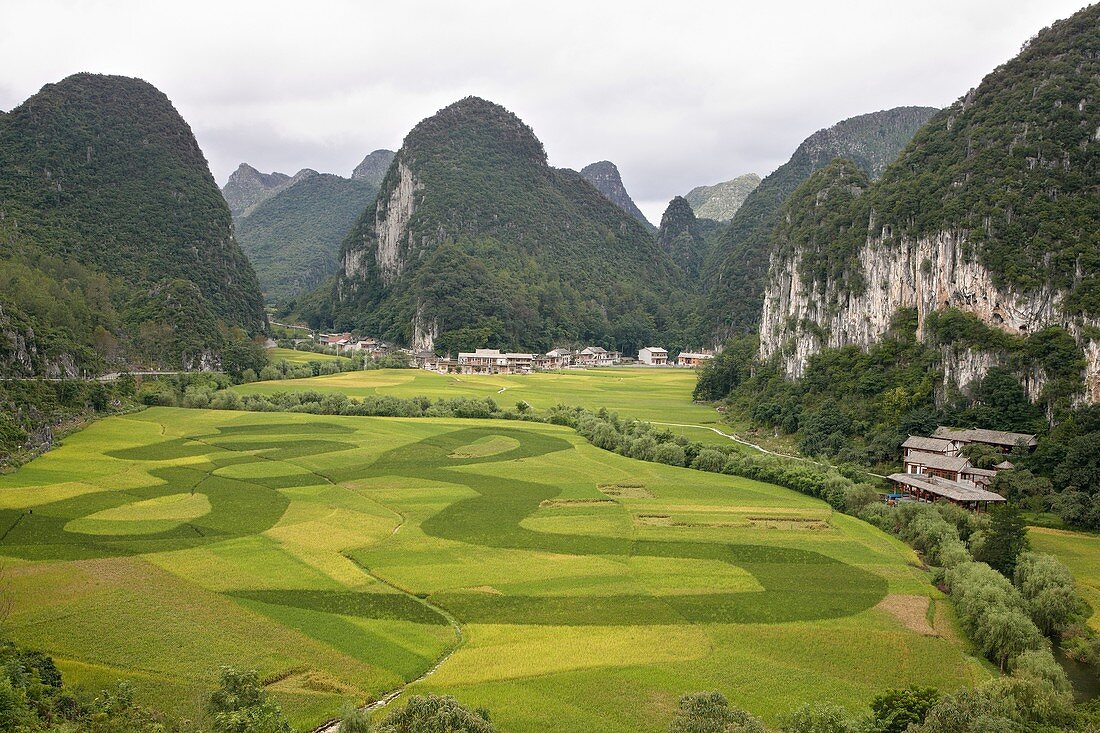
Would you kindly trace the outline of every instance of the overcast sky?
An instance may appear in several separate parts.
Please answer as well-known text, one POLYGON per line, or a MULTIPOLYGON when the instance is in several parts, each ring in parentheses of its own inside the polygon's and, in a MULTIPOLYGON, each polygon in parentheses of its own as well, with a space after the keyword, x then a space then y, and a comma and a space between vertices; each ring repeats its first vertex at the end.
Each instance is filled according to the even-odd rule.
POLYGON ((531 125, 546 147, 552 164, 577 169, 600 158, 615 161, 640 208, 656 223, 671 196, 750 171, 765 175, 784 162, 807 135, 850 116, 901 105, 945 106, 958 98, 1041 28, 1084 7, 1082 0, 873 0, 714 2, 414 2, 205 2, 0 0, 0 108, 10 110, 45 84, 82 70, 142 77, 166 92, 192 127, 220 185, 242 160, 264 171, 294 172, 304 167, 346 175, 371 149, 396 148, 415 122, 471 93, 503 104, 531 125))

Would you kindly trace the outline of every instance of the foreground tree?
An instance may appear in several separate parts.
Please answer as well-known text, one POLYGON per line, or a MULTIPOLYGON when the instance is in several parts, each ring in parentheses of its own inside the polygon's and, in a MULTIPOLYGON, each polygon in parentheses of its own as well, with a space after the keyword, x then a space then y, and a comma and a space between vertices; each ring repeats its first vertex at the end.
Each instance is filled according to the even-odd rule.
POLYGON ((255 670, 245 671, 223 666, 220 671, 220 685, 212 694, 208 703, 208 710, 211 715, 214 733, 292 733, 292 729, 278 704, 269 697, 255 670))
POLYGON ((680 710, 670 727, 670 733, 766 733, 766 729, 761 721, 745 711, 730 706, 727 699, 718 692, 703 692, 682 697, 679 702, 680 710))
POLYGON ((1049 637, 1059 633, 1088 617, 1089 608, 1077 592, 1074 579, 1067 567, 1051 555, 1027 552, 1021 555, 1015 569, 1014 583, 1027 603, 1030 616, 1043 633, 1049 637))
POLYGON ((221 361, 224 371, 237 380, 249 369, 259 373, 269 362, 263 346, 246 338, 241 337, 230 341, 222 350, 221 361))
POLYGON ((413 695, 404 708, 395 710, 385 717, 376 729, 376 733, 497 733, 497 729, 490 723, 488 712, 482 709, 471 711, 461 705, 451 696, 413 695))
POLYGON ((1028 549, 1027 529, 1017 507, 1010 504, 996 509, 992 514, 992 525, 975 553, 975 560, 985 562, 1007 578, 1012 578, 1019 556, 1028 549))
POLYGON ((873 699, 871 705, 876 732, 885 733, 904 733, 911 724, 922 724, 928 712, 940 699, 940 694, 935 688, 911 686, 903 689, 890 689, 873 699))

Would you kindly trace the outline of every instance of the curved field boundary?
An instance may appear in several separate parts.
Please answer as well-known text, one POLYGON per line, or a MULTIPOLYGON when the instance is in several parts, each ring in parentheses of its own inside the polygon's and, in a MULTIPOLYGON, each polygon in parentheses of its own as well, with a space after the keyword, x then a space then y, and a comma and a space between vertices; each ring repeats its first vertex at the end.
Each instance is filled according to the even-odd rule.
POLYGON ((432 536, 488 547, 529 550, 570 555, 637 556, 724 561, 750 572, 763 588, 763 592, 652 596, 647 595, 573 596, 504 596, 475 592, 448 592, 431 595, 430 599, 465 622, 563 625, 629 625, 689 622, 748 623, 820 619, 850 615, 874 606, 886 595, 887 582, 877 575, 811 551, 758 545, 644 540, 534 532, 521 526, 522 520, 536 511, 541 503, 561 493, 557 486, 455 470, 454 467, 507 461, 571 449, 573 445, 561 438, 525 431, 497 427, 460 429, 384 454, 372 465, 371 475, 401 475, 467 486, 479 495, 453 504, 422 522, 421 529, 432 536), (503 435, 519 441, 517 448, 491 456, 456 459, 450 457, 458 448, 491 435, 503 435))

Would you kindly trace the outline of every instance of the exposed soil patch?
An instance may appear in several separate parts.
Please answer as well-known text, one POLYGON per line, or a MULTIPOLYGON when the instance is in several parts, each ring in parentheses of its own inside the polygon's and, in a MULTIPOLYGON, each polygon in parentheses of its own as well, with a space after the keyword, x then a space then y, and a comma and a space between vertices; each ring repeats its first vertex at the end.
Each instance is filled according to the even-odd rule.
POLYGON ((468 589, 471 591, 500 596, 504 594, 501 591, 490 585, 483 585, 471 587, 468 589))
POLYGON ((544 508, 549 507, 566 507, 589 506, 606 506, 615 505, 618 503, 611 499, 550 499, 541 501, 539 506, 544 508))
POLYGON ((632 499, 643 498, 654 498, 654 495, 645 488, 644 484, 627 482, 621 482, 609 484, 601 484, 597 486, 598 490, 605 495, 615 498, 628 498, 632 499))
POLYGON ((893 616, 907 628, 911 630, 926 636, 941 636, 929 622, 928 617, 930 600, 927 596, 919 595, 891 594, 885 597, 876 607, 889 613, 893 616))
POLYGON ((820 530, 829 528, 829 524, 824 520, 817 518, 795 517, 785 517, 751 516, 747 518, 750 526, 771 529, 802 530, 820 530))

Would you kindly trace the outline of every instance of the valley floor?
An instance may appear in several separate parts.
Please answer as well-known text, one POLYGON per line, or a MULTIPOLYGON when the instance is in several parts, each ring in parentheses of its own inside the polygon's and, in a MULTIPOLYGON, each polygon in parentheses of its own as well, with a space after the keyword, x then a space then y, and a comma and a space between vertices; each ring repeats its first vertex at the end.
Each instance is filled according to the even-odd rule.
POLYGON ((715 434, 709 427, 723 428, 720 415, 711 405, 691 402, 696 381, 695 370, 617 367, 602 369, 577 369, 519 375, 446 375, 420 369, 391 369, 356 371, 304 379, 255 382, 234 387, 240 393, 272 394, 276 392, 313 390, 324 394, 339 394, 359 398, 376 395, 399 397, 427 396, 434 399, 455 397, 492 398, 501 406, 513 406, 522 400, 539 411, 559 404, 584 407, 594 411, 604 408, 625 418, 698 426, 669 428, 699 442, 730 444, 729 439, 715 434))
MULTIPOLYGON (((549 730, 664 731, 681 694, 712 688, 770 721, 809 700, 826 699, 859 709, 881 689, 918 682, 951 690, 989 675, 958 638, 950 607, 905 545, 869 526, 795 492, 749 480, 637 461, 599 450, 565 427, 500 421, 370 418, 152 408, 139 414, 104 419, 0 482, 0 554, 15 597, 8 628, 13 639, 56 656, 69 682, 94 686, 119 677, 134 679, 142 697, 177 713, 195 715, 221 664, 258 669, 298 727, 311 727, 336 714, 345 701, 360 703, 404 686, 449 654, 437 672, 408 689, 452 694, 469 706, 487 706, 502 729, 514 733, 549 730)), ((532 402, 577 397, 562 390, 525 390, 532 402)))

